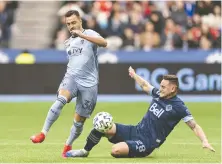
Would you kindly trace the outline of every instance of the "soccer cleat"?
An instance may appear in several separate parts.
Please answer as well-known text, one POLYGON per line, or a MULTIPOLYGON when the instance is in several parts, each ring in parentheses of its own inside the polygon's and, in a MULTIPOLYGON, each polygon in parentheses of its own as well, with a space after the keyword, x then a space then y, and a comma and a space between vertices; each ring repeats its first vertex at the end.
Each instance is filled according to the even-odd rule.
POLYGON ((45 139, 45 134, 41 132, 41 133, 33 136, 32 135, 30 139, 31 139, 33 143, 40 143, 44 141, 45 139))
POLYGON ((89 152, 84 149, 79 149, 81 150, 71 150, 66 153, 66 157, 87 157, 89 154, 89 152))
POLYGON ((68 151, 72 150, 72 146, 66 145, 65 145, 62 153, 62 157, 65 157, 63 158, 67 157, 66 154, 68 151))

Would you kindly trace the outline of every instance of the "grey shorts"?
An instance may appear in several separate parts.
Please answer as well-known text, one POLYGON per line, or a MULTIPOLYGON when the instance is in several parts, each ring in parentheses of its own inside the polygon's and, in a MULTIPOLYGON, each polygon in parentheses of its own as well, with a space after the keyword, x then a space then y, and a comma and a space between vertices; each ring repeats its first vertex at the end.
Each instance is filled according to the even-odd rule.
POLYGON ((59 87, 58 91, 61 89, 68 90, 71 94, 71 99, 67 101, 71 101, 71 100, 76 97, 76 113, 83 117, 89 118, 93 111, 96 105, 97 100, 98 86, 99 85, 97 85, 90 87, 86 87, 82 86, 75 81, 73 77, 69 77, 65 76, 62 81, 59 87))

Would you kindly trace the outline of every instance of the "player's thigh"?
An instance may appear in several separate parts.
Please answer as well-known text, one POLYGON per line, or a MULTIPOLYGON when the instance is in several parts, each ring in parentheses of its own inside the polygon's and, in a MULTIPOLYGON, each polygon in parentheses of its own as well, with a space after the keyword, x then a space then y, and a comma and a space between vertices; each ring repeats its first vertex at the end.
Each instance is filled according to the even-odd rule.
POLYGON ((121 142, 128 140, 132 140, 130 139, 137 134, 135 134, 136 132, 135 126, 127 125, 126 125, 115 123, 115 127, 116 127, 111 133, 110 131, 110 136, 108 133, 107 135, 109 136, 108 139, 110 142, 115 144, 121 142))
POLYGON ((73 78, 71 77, 69 77, 65 76, 60 84, 58 91, 58 95, 62 95, 66 97, 69 103, 72 99, 73 98, 77 96, 78 87, 77 89, 77 84, 73 78))
POLYGON ((85 87, 78 85, 78 91, 76 103, 76 113, 83 117, 89 118, 93 111, 96 105, 97 99, 98 90, 98 86, 97 85, 90 87, 85 87))
POLYGON ((128 140, 126 141, 125 141, 128 146, 129 150, 128 155, 128 157, 143 157, 147 156, 152 153, 152 151, 156 148, 148 148, 146 143, 144 141, 140 140, 128 140))

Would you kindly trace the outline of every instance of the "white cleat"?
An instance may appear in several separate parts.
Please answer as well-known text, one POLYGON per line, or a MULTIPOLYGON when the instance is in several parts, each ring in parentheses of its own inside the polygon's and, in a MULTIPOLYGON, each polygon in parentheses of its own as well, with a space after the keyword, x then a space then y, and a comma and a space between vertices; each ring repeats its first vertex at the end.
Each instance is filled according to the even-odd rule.
POLYGON ((80 149, 78 150, 71 150, 67 152, 66 153, 66 157, 87 157, 89 154, 89 152, 84 149, 80 149))

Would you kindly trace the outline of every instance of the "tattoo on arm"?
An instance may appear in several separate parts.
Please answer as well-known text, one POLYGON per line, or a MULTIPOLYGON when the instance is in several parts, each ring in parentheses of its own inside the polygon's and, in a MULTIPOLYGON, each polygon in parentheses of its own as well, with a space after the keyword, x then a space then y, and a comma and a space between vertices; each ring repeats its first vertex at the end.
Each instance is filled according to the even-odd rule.
POLYGON ((146 84, 144 80, 141 85, 140 84, 141 88, 144 88, 146 84))

